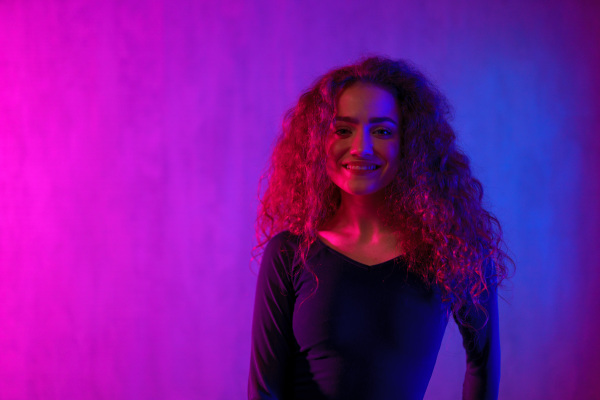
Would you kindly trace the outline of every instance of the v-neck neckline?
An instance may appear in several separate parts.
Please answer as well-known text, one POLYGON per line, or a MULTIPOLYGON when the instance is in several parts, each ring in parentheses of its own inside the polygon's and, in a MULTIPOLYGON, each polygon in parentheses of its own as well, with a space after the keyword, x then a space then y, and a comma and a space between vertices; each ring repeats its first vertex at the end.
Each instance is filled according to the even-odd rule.
POLYGON ((377 264, 369 265, 356 260, 326 244, 321 238, 317 236, 317 240, 320 244, 322 246, 334 254, 350 263, 355 264, 362 268, 371 269, 381 267, 387 264, 394 263, 397 261, 404 260, 405 256, 402 254, 390 259, 377 264))

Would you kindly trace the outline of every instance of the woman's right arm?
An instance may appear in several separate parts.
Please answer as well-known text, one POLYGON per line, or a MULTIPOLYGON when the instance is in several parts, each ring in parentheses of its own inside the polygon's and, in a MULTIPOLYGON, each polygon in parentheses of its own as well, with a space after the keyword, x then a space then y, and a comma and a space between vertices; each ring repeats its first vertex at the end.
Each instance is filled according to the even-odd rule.
POLYGON ((279 234, 270 241, 264 252, 258 276, 252 325, 251 358, 248 388, 248 400, 271 399, 286 399, 289 395, 291 373, 292 349, 295 342, 292 329, 292 316, 295 297, 288 270, 290 262, 289 253, 284 250, 284 238, 279 234))

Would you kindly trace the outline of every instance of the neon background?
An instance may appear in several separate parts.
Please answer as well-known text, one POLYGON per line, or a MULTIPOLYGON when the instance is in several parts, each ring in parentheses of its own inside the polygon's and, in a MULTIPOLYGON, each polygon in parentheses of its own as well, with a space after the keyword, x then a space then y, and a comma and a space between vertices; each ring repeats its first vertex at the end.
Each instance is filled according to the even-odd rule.
MULTIPOLYGON (((250 266, 257 187, 283 113, 320 73, 371 53, 413 60, 441 87, 455 107, 454 126, 479 178, 483 181, 490 206, 503 222, 507 240, 518 266, 500 304, 503 359, 500 399, 547 399, 592 398, 600 393, 599 299, 600 271, 600 77, 600 4, 587 0, 509 1, 275 1, 58 1, 0 1, 0 399, 236 399, 245 397, 256 265, 250 266)), ((457 328, 450 324, 426 399, 459 399, 465 362, 457 328)))

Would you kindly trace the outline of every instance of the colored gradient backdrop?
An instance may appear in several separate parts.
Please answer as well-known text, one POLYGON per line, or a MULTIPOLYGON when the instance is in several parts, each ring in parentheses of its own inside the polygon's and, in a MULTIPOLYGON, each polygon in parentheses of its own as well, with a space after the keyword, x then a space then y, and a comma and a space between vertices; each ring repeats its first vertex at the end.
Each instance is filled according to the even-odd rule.
MULTIPOLYGON (((265 165, 284 112, 321 72, 374 52, 415 61, 439 85, 455 106, 454 122, 463 148, 471 155, 474 171, 485 185, 488 203, 504 224, 507 241, 517 263, 517 272, 505 291, 500 306, 503 357, 501 399, 589 399, 600 394, 600 302, 596 293, 599 285, 600 201, 600 95, 599 6, 595 1, 457 1, 453 0, 401 1, 278 1, 57 1, 1 0, 0 5, 0 399, 238 399, 245 398, 256 265, 250 264, 258 179, 265 165)), ((465 363, 457 327, 450 323, 426 399, 459 399, 465 363)))

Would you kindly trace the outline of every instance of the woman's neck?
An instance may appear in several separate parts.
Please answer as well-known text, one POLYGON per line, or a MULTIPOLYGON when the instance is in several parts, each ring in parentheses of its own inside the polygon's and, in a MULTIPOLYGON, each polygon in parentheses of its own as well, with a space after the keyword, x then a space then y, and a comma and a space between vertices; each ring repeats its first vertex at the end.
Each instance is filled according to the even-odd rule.
POLYGON ((341 199, 341 203, 339 208, 331 220, 325 225, 323 230, 333 231, 351 237, 356 240, 362 242, 366 242, 377 241, 381 236, 390 234, 391 230, 385 223, 385 216, 381 214, 384 209, 384 197, 382 192, 367 196, 355 196, 342 192, 341 199))

